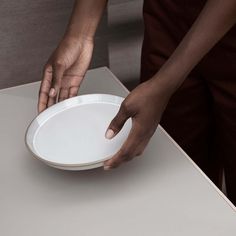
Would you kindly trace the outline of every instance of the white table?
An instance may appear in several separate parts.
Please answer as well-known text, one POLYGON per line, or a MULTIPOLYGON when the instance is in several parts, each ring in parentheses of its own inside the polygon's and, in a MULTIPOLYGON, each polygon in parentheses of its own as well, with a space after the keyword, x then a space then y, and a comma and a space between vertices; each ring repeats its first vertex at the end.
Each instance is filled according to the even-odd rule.
MULTIPOLYGON (((91 236, 142 236, 149 235, 172 236, 236 236, 236 212, 233 206, 173 141, 162 128, 158 128, 143 156, 113 171, 106 171, 102 169, 80 172, 72 172, 53 169, 33 158, 24 145, 24 134, 27 126, 36 114, 36 106, 39 83, 34 83, 3 90, 0 93, 0 106, 1 110, 0 121, 0 154, 1 159, 0 172, 0 236, 68 236, 72 235, 91 236)), ((81 89, 81 93, 109 93, 122 96, 126 96, 128 92, 106 68, 102 68, 89 71, 81 89)))

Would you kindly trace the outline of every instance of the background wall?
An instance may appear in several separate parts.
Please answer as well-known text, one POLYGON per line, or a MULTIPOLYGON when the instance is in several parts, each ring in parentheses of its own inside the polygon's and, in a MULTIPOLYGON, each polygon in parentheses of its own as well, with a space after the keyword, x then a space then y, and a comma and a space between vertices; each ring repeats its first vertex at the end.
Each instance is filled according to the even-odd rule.
POLYGON ((143 0, 109 0, 108 11, 109 40, 108 39, 109 47, 109 60, 110 68, 115 75, 130 89, 137 85, 139 81, 140 67, 140 63, 141 47, 143 36, 142 8, 143 4, 143 0))
MULTIPOLYGON (((42 69, 52 51, 57 45, 64 32, 66 26, 73 6, 73 0, 39 0, 35 1, 27 0, 0 0, 0 88, 4 88, 40 80, 42 73, 42 69)), ((94 55, 92 60, 91 67, 108 66, 129 88, 137 84, 139 76, 140 53, 142 38, 142 18, 141 14, 142 4, 142 0, 110 0, 96 35, 94 55)))

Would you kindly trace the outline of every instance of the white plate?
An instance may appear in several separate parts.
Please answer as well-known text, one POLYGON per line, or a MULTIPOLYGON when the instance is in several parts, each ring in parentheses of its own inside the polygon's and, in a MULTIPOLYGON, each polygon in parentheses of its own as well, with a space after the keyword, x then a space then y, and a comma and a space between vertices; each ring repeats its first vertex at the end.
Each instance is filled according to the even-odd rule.
POLYGON ((108 159, 118 151, 125 140, 126 139, 131 128, 131 119, 128 120, 119 134, 111 140, 105 139, 105 133, 108 126, 117 113, 124 98, 112 95, 104 94, 89 94, 68 99, 49 108, 40 114, 32 122, 28 128, 26 134, 26 144, 30 151, 39 159, 49 165, 56 168, 71 170, 78 170, 95 168, 103 165, 103 162, 108 159))

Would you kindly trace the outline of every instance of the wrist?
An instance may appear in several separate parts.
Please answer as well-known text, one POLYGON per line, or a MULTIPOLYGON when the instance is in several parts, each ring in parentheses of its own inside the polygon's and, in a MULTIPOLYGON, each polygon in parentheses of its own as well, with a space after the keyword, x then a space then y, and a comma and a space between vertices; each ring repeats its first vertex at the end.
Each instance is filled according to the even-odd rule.
POLYGON ((173 95, 174 91, 172 88, 165 83, 163 83, 164 79, 163 80, 159 77, 153 76, 152 78, 145 82, 144 81, 144 86, 146 86, 148 93, 154 102, 155 101, 159 101, 161 100, 163 104, 167 104, 172 95, 173 95))
POLYGON ((168 70, 164 70, 164 68, 163 68, 154 75, 150 80, 151 86, 153 86, 159 93, 160 89, 165 97, 170 98, 180 86, 182 83, 184 79, 180 76, 179 77, 175 74, 171 74, 173 73, 167 69, 168 70))
POLYGON ((94 41, 94 36, 92 36, 88 34, 81 32, 76 32, 66 31, 66 33, 65 33, 63 38, 79 42, 80 41, 87 41, 93 43, 94 41))

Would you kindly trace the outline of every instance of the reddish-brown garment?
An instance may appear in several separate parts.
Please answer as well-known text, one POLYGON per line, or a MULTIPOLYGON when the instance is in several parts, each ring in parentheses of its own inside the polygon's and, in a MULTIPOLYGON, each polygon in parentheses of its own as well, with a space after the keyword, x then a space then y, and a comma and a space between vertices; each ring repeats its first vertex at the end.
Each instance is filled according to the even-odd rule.
MULTIPOLYGON (((223 167, 225 172, 227 192, 230 200, 236 205, 236 27, 234 27, 225 36, 203 59, 195 68, 186 79, 182 85, 172 97, 162 118, 161 124, 166 130, 189 155, 216 184, 220 187, 223 167)), ((141 72, 141 80, 142 82, 150 78, 155 74, 176 48, 195 20, 204 6, 206 1, 200 0, 144 0, 144 15, 145 31, 142 51, 141 72)))

